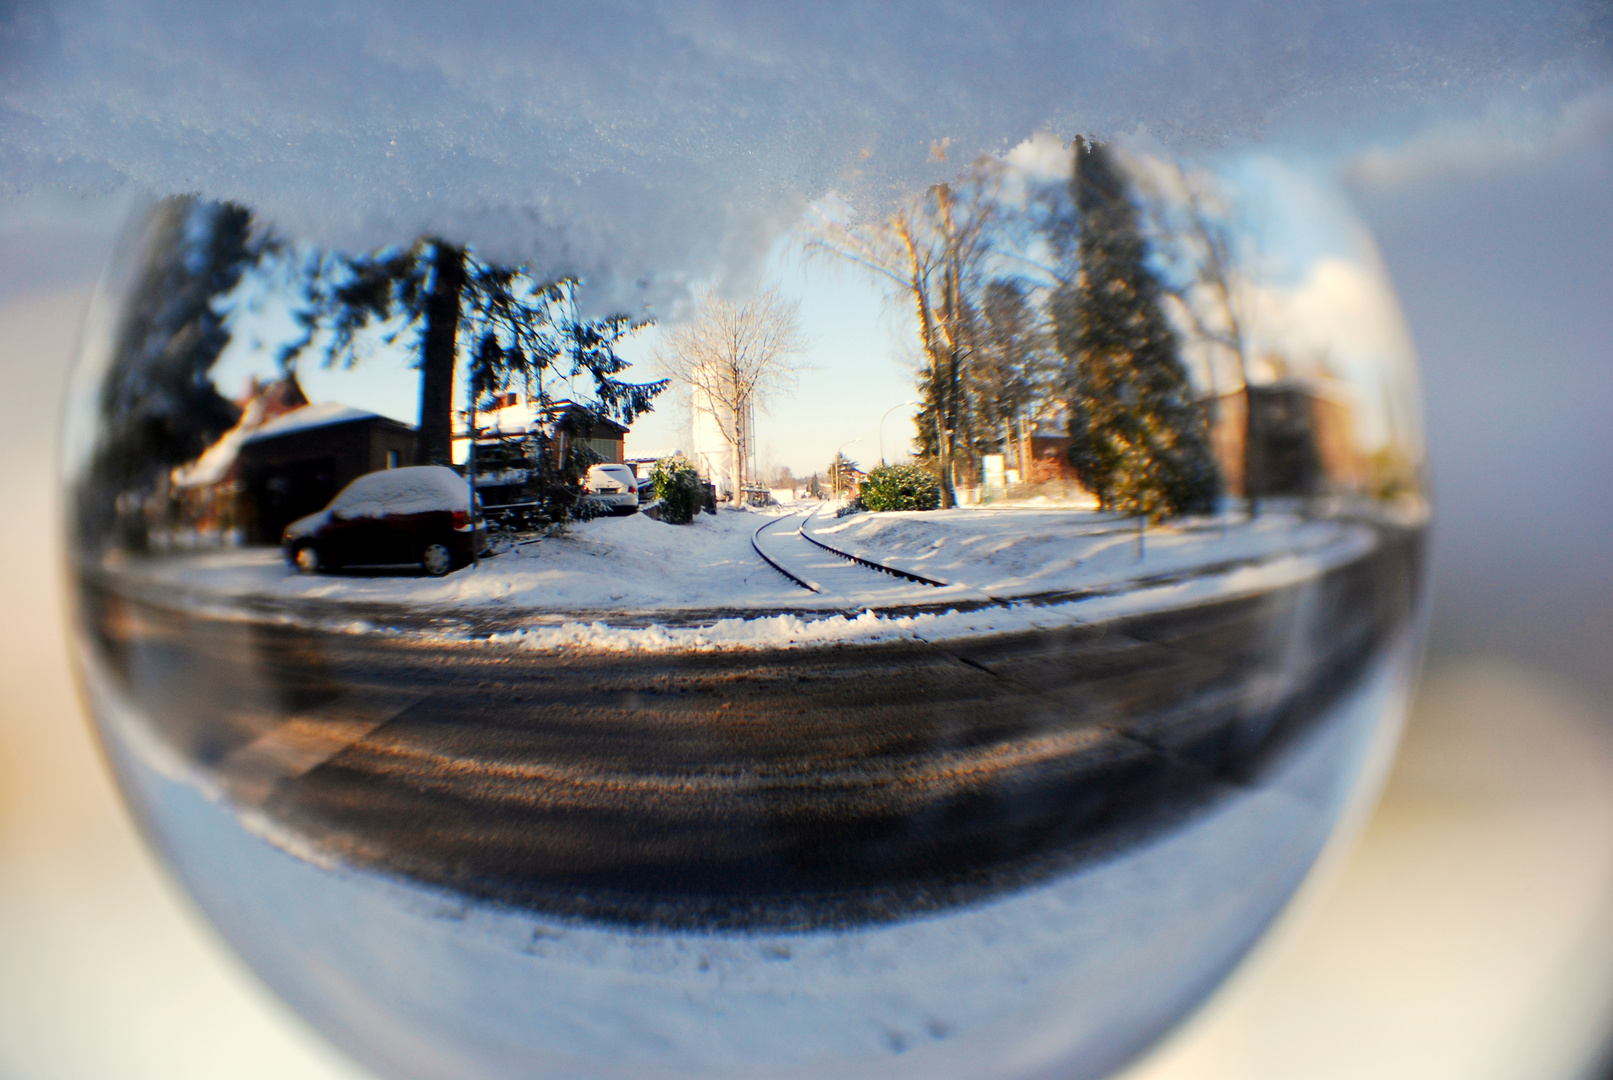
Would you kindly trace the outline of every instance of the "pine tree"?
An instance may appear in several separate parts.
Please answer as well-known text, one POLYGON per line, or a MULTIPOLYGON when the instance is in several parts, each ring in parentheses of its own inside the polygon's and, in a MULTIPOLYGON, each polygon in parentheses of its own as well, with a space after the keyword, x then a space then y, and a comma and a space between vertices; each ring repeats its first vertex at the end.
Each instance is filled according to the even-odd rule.
POLYGON ((1098 498, 1101 508, 1158 520, 1179 514, 1211 511, 1220 486, 1203 415, 1192 395, 1175 336, 1160 305, 1161 285, 1148 266, 1149 251, 1125 179, 1106 146, 1076 139, 1071 194, 1079 215, 1078 272, 1050 301, 1055 343, 1062 356, 1069 414, 1070 461, 1081 482, 1098 498))
MULTIPOLYGON (((231 337, 216 303, 231 291, 262 250, 265 240, 255 233, 250 212, 235 205, 177 197, 164 200, 153 212, 148 228, 149 241, 114 338, 108 374, 101 386, 95 449, 79 491, 79 526, 84 540, 97 544, 110 539, 116 507, 139 508, 173 467, 194 459, 239 419, 240 409, 217 392, 208 374, 231 337)), ((144 525, 130 519, 121 540, 137 549, 145 544, 144 525)))
POLYGON ((357 336, 368 328, 391 322, 382 339, 391 342, 404 332, 414 332, 419 348, 420 385, 416 464, 449 464, 451 451, 454 376, 462 340, 468 342, 470 389, 473 400, 513 383, 523 384, 531 400, 548 406, 547 387, 550 375, 591 376, 597 414, 627 423, 651 408, 651 400, 666 387, 665 380, 632 384, 616 377, 629 365, 616 352, 616 344, 645 325, 622 314, 593 320, 580 316, 574 278, 540 284, 521 268, 485 263, 463 247, 428 237, 406 251, 392 249, 361 258, 327 257, 310 277, 302 320, 306 333, 281 353, 287 363, 311 345, 320 329, 330 331, 323 344, 327 362, 355 363, 357 336))

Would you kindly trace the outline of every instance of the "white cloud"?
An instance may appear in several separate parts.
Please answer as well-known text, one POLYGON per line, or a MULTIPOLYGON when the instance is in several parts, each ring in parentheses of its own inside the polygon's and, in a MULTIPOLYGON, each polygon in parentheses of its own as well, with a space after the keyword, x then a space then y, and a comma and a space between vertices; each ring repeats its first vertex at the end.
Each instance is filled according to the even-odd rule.
POLYGON ((1371 147, 1347 163, 1344 174, 1350 181, 1366 187, 1395 188, 1429 183, 1452 177, 1482 175, 1577 148, 1613 130, 1613 87, 1601 86, 1556 105, 1554 109, 1525 108, 1515 101, 1496 102, 1481 114, 1431 126, 1412 137, 1396 143, 1371 147))

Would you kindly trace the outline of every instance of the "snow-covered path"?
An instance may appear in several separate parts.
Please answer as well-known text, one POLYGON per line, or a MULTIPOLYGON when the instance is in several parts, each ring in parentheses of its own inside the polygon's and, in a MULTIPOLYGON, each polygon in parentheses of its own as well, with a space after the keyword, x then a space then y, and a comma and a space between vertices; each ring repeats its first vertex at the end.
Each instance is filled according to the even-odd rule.
POLYGON ((753 535, 752 542, 759 555, 799 584, 826 600, 843 602, 848 606, 895 606, 926 603, 937 598, 934 587, 876 571, 833 553, 807 539, 802 533, 802 525, 812 515, 798 514, 772 520, 759 527, 753 535))

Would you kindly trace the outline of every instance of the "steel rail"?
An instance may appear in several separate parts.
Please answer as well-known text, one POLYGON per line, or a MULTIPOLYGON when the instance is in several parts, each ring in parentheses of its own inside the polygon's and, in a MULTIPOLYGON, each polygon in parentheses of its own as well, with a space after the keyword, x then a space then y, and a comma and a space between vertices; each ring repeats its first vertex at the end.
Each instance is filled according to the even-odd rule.
POLYGON ((889 566, 843 551, 814 538, 805 529, 805 525, 812 515, 808 515, 807 519, 803 520, 797 531, 804 539, 818 547, 835 555, 867 568, 921 584, 936 587, 946 587, 948 583, 889 566))
POLYGON ((814 593, 822 594, 822 588, 794 574, 765 553, 757 541, 762 531, 787 519, 782 517, 778 517, 765 522, 754 531, 750 541, 753 549, 761 559, 796 585, 814 593))

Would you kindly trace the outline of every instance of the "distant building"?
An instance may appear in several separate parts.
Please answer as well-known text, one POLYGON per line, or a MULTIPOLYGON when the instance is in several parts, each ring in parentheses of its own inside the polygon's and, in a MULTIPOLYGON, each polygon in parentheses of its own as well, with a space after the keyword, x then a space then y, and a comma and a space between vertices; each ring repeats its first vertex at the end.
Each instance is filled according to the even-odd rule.
POLYGON ((412 464, 415 446, 415 427, 374 413, 335 403, 324 403, 295 409, 262 426, 242 441, 238 454, 238 469, 244 505, 243 524, 248 542, 277 543, 286 524, 322 508, 351 480, 370 472, 412 464))
MULTIPOLYGON (((518 390, 496 395, 490 407, 475 413, 476 485, 485 506, 517 504, 529 500, 535 449, 533 435, 541 433, 553 438, 552 449, 558 459, 563 459, 578 442, 604 462, 621 463, 625 460, 625 439, 629 427, 598 415, 587 406, 563 399, 542 407, 518 390)), ((472 441, 468 413, 455 413, 452 458, 455 468, 468 468, 472 441)))
POLYGON ((1028 447, 1029 466, 1022 471, 1024 481, 1033 484, 1059 483, 1065 485, 1079 485, 1079 481, 1069 460, 1070 439, 1068 433, 1068 419, 1061 407, 1055 415, 1032 421, 1028 425, 1028 434, 1021 447, 1028 447))
POLYGON ((740 479, 734 476, 734 446, 724 434, 724 430, 738 432, 740 456, 746 476, 754 479, 758 472, 755 459, 755 410, 753 405, 747 406, 736 421, 733 410, 713 401, 698 387, 693 387, 690 394, 691 414, 691 461, 707 481, 714 485, 724 498, 730 497, 740 479))
POLYGON ((682 450, 673 448, 624 458, 623 463, 628 465, 637 477, 648 477, 657 462, 674 457, 687 457, 682 450))
POLYGON ((603 462, 622 463, 625 457, 625 438, 629 431, 628 427, 607 418, 599 416, 583 406, 567 401, 561 401, 553 404, 546 412, 558 441, 557 451, 563 455, 567 443, 572 440, 580 441, 585 447, 600 457, 603 462))
POLYGON ((1365 490, 1368 467, 1356 437, 1353 393, 1346 385, 1334 379, 1293 377, 1250 386, 1205 403, 1210 412, 1212 448, 1219 463, 1228 495, 1256 498, 1308 496, 1365 490))

